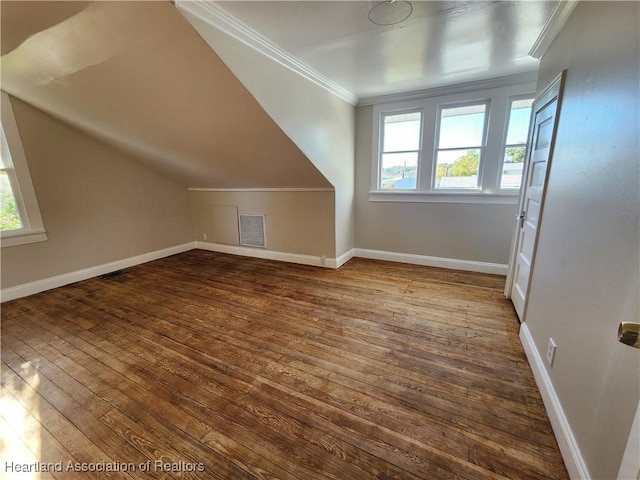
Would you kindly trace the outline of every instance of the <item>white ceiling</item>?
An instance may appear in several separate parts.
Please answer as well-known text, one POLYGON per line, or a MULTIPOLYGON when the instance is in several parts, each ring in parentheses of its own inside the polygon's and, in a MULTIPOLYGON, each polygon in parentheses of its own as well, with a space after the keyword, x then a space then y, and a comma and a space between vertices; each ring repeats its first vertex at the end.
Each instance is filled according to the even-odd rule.
POLYGON ((213 3, 234 18, 234 23, 267 39, 303 64, 342 87, 359 99, 370 97, 425 89, 536 71, 539 62, 528 55, 558 1, 413 1, 413 12, 407 20, 395 26, 378 26, 369 21, 368 14, 371 7, 381 2, 355 1, 221 1, 213 3))

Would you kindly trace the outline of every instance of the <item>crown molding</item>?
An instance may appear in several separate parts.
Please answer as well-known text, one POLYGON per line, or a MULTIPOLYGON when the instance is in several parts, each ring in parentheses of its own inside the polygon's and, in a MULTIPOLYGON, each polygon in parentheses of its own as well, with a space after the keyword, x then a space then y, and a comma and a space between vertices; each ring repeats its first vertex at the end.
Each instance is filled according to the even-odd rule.
POLYGON ((318 72, 309 67, 277 45, 230 14, 214 2, 207 1, 175 0, 177 9, 192 15, 250 47, 274 61, 305 78, 313 83, 352 105, 356 105, 358 101, 357 96, 318 72))
POLYGON ((537 82, 538 71, 534 71, 524 73, 494 78, 432 88, 408 92, 393 94, 365 97, 361 98, 357 105, 361 106, 382 104, 416 100, 433 97, 437 97, 487 89, 504 87, 512 85, 537 82))
POLYGON ((549 18, 545 24, 539 36, 529 52, 529 55, 539 60, 546 52, 553 41, 565 24, 580 0, 562 0, 557 3, 549 18))

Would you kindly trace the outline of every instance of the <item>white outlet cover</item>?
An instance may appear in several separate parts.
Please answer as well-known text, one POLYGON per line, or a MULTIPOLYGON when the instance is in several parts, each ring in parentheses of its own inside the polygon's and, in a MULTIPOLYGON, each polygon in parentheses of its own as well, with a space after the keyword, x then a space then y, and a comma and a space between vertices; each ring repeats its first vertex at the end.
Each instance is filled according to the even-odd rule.
POLYGON ((547 349, 546 356, 547 363, 550 367, 553 366, 553 363, 557 347, 555 342, 552 337, 551 339, 550 337, 547 349))

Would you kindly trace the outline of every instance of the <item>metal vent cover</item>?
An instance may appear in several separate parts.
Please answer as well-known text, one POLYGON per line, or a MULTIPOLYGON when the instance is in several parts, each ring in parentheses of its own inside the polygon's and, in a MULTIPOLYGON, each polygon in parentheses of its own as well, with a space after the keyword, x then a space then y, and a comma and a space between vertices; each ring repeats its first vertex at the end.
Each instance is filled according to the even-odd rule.
POLYGON ((266 247, 265 222, 265 215, 243 214, 239 214, 240 245, 255 247, 266 247))

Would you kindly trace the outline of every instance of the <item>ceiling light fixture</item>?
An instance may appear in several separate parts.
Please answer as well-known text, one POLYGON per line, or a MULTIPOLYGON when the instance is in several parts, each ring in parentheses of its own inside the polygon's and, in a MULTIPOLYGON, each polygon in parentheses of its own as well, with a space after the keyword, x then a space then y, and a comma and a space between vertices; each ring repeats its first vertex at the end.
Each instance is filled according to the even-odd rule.
POLYGON ((394 25, 403 22, 410 16, 413 11, 413 0, 384 0, 386 1, 377 2, 370 8, 368 17, 371 22, 377 25, 383 26, 394 25))

